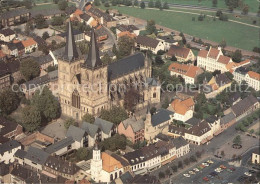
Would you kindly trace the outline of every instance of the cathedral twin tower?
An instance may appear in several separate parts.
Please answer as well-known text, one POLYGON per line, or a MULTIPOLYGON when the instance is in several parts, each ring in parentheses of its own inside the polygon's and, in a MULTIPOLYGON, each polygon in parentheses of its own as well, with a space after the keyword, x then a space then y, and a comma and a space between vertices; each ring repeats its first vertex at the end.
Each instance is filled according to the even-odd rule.
MULTIPOLYGON (((138 83, 142 83, 146 82, 147 78, 151 77, 151 65, 148 59, 141 53, 137 53, 115 62, 107 65, 104 65, 100 59, 98 46, 94 30, 92 28, 88 54, 85 58, 75 44, 75 43, 72 25, 69 20, 67 27, 66 44, 64 53, 58 58, 58 73, 59 97, 62 110, 62 114, 80 120, 84 114, 88 113, 94 115, 98 115, 102 109, 108 109, 113 105, 122 105, 124 92, 122 93, 118 90, 114 90, 121 84, 128 86, 135 82, 138 83)), ((142 98, 141 104, 144 104, 151 97, 149 89, 139 90, 142 98)), ((159 93, 157 96, 157 100, 160 95, 159 93)))

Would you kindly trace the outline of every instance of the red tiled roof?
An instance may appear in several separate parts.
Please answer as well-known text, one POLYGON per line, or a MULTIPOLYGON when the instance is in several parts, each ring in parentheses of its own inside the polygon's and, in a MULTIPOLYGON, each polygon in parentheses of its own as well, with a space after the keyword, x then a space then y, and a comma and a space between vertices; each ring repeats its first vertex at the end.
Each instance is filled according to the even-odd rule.
POLYGON ((188 99, 182 101, 179 99, 175 99, 171 104, 172 107, 175 112, 179 114, 185 115, 187 111, 191 109, 192 106, 194 106, 194 100, 193 102, 192 98, 188 98, 188 99))
POLYGON ((198 54, 199 57, 207 58, 208 52, 207 50, 200 50, 198 54))
POLYGON ((222 55, 220 57, 219 55, 218 62, 225 64, 228 64, 231 59, 232 58, 222 55))
POLYGON ((25 47, 26 47, 37 44, 32 38, 24 41, 22 41, 22 43, 24 46, 25 47))
POLYGON ((248 74, 251 78, 258 80, 260 80, 260 74, 252 71, 249 71, 248 74))
POLYGON ((214 48, 211 47, 209 51, 208 57, 215 59, 216 59, 220 52, 218 49, 214 48))
POLYGON ((177 56, 183 58, 187 58, 190 51, 190 49, 188 48, 186 48, 178 46, 172 45, 169 50, 167 54, 167 55, 172 57, 173 56, 177 56))
POLYGON ((0 58, 2 58, 6 56, 6 53, 5 55, 1 49, 0 52, 0 58))
POLYGON ((168 67, 169 71, 171 71, 185 75, 189 77, 195 78, 200 72, 201 70, 202 72, 201 68, 197 67, 197 66, 182 64, 177 63, 173 63, 168 67))

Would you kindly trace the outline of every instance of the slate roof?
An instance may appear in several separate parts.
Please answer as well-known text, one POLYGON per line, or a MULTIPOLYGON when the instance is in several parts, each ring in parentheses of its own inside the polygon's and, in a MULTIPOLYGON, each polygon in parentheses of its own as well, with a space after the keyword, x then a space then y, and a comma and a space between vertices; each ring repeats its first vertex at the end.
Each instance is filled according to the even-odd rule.
POLYGON ((0 144, 9 141, 9 139, 5 137, 4 136, 8 133, 13 131, 17 129, 18 125, 19 127, 20 125, 12 121, 5 119, 7 118, 1 117, 0 118, 0 128, 1 126, 0 131, 0 144))
POLYGON ((72 137, 74 141, 76 141, 80 142, 82 140, 85 133, 86 132, 82 129, 73 125, 70 125, 70 126, 67 132, 66 137, 72 137))
POLYGON ((133 179, 133 177, 129 171, 127 171, 127 172, 121 175, 120 178, 122 182, 123 183, 128 184, 126 183, 131 183, 131 182, 133 179))
POLYGON ((30 12, 28 11, 30 10, 28 10, 24 8, 16 8, 16 9, 4 12, 1 16, 2 19, 7 19, 22 15, 30 12))
POLYGON ((211 124, 218 120, 219 119, 215 116, 213 115, 205 119, 206 121, 207 122, 211 124))
POLYGON ((94 124, 95 125, 97 125, 105 134, 109 134, 109 133, 111 130, 114 124, 108 121, 104 120, 100 118, 96 118, 94 124))
POLYGON ((94 138, 94 137, 97 132, 99 128, 98 126, 87 122, 83 122, 81 126, 81 128, 85 130, 88 134, 89 135, 93 138, 94 138))
MULTIPOLYGON (((75 36, 76 35, 83 34, 83 32, 79 30, 75 29, 73 29, 73 35, 75 36)), ((62 37, 66 37, 68 33, 66 32, 62 32, 64 33, 57 34, 62 37)))
POLYGON ((36 61, 40 64, 38 65, 42 65, 53 61, 53 59, 50 54, 46 55, 43 55, 38 57, 34 57, 35 61, 36 61))
POLYGON ((170 116, 174 114, 174 113, 168 110, 164 109, 159 109, 156 113, 152 115, 151 119, 153 127, 154 126, 156 126, 162 123, 171 119, 170 116))
POLYGON ((75 60, 79 58, 79 53, 78 53, 74 37, 73 29, 70 20, 67 25, 67 33, 66 42, 65 51, 63 57, 64 55, 64 59, 68 60, 70 62, 75 60))
POLYGON ((234 113, 236 117, 238 117, 244 113, 251 108, 254 104, 258 103, 257 97, 256 99, 253 95, 251 95, 247 97, 242 100, 241 100, 237 103, 231 107, 231 108, 234 113))
POLYGON ((97 8, 95 8, 91 6, 91 8, 86 12, 90 11, 89 12, 93 14, 99 18, 103 17, 103 18, 106 22, 115 21, 113 17, 110 15, 104 12, 97 8))
POLYGON ((226 124, 235 119, 235 116, 233 112, 230 112, 230 113, 220 118, 220 124, 226 124))
POLYGON ((19 149, 15 152, 14 156, 19 158, 24 159, 26 154, 27 154, 27 152, 23 150, 19 149))
POLYGON ((246 75, 249 71, 250 70, 246 67, 242 67, 244 66, 237 68, 236 67, 235 72, 241 74, 242 75, 246 75))
POLYGON ((152 78, 148 78, 147 77, 146 82, 149 86, 158 86, 158 81, 156 79, 152 78))
POLYGON ((122 24, 120 25, 119 26, 118 24, 117 29, 121 31, 121 32, 128 31, 131 33, 136 30, 140 30, 134 25, 126 25, 122 24))
POLYGON ((45 149, 46 152, 51 154, 56 152, 57 151, 70 145, 73 143, 74 143, 74 141, 72 137, 68 137, 64 139, 63 139, 60 141, 53 144, 49 146, 45 149))
POLYGON ((5 143, 0 145, 0 154, 2 155, 6 152, 11 151, 11 150, 16 148, 20 146, 21 146, 19 142, 15 140, 11 140, 5 143))
POLYGON ((201 136, 207 132, 209 132, 211 129, 207 122, 205 121, 200 122, 198 125, 196 125, 194 126, 188 130, 188 133, 196 136, 201 136))
POLYGON ((139 184, 159 184, 160 182, 157 178, 156 176, 146 174, 144 175, 137 175, 133 178, 132 183, 139 184))
POLYGON ((9 170, 10 166, 9 164, 4 164, 6 163, 2 162, 0 164, 0 176, 2 176, 2 177, 8 174, 9 174, 9 170))
POLYGON ((42 150, 31 146, 30 148, 29 146, 29 148, 26 155, 25 156, 26 159, 30 160, 35 163, 42 165, 45 163, 49 155, 50 154, 42 150))
POLYGON ((145 46, 153 48, 156 48, 159 43, 159 41, 155 39, 151 38, 147 36, 138 35, 136 41, 137 44, 145 45, 145 46))
POLYGON ((240 93, 236 92, 235 92, 231 94, 228 100, 229 104, 231 104, 231 105, 239 99, 241 98, 240 95, 240 93))
POLYGON ((145 58, 143 54, 141 53, 136 53, 132 55, 119 60, 116 62, 110 63, 108 66, 108 77, 110 81, 117 78, 130 73, 134 71, 144 67, 145 58))
POLYGON ((111 153, 110 155, 122 164, 123 167, 129 166, 129 164, 127 160, 120 156, 114 153, 111 153))
POLYGON ((31 16, 32 17, 34 18, 35 17, 38 15, 49 16, 54 15, 61 14, 64 12, 58 9, 55 9, 51 8, 49 9, 41 9, 43 10, 36 9, 38 10, 34 9, 30 10, 31 16))
POLYGON ((175 43, 176 41, 170 36, 166 36, 168 35, 164 36, 157 36, 158 39, 161 39, 168 43, 175 43))
POLYGON ((217 83, 219 87, 232 82, 225 74, 219 74, 215 76, 216 83, 217 83))
POLYGON ((91 17, 91 16, 85 13, 83 14, 81 14, 80 17, 82 19, 85 21, 88 21, 91 17))
POLYGON ((0 30, 0 34, 3 34, 6 38, 6 36, 10 36, 16 33, 12 30, 13 29, 7 28, 5 29, 0 30))
POLYGON ((177 148, 175 149, 179 149, 179 148, 188 144, 189 144, 181 135, 180 137, 176 137, 178 138, 171 139, 171 143, 173 143, 173 145, 177 148))
POLYGON ((36 36, 32 38, 37 42, 38 46, 41 45, 46 45, 46 43, 44 39, 43 40, 40 36, 36 36))
POLYGON ((134 119, 130 118, 127 119, 122 122, 125 128, 125 130, 128 126, 132 126, 131 127, 133 131, 133 132, 137 132, 143 129, 144 129, 144 124, 143 120, 138 120, 138 121, 134 119))
POLYGON ((21 43, 23 42, 19 42, 15 43, 15 45, 19 52, 20 51, 25 49, 25 48, 23 44, 21 43))
POLYGON ((199 124, 201 120, 198 119, 194 117, 191 118, 184 123, 187 124, 188 124, 193 126, 198 124, 198 122, 199 124))

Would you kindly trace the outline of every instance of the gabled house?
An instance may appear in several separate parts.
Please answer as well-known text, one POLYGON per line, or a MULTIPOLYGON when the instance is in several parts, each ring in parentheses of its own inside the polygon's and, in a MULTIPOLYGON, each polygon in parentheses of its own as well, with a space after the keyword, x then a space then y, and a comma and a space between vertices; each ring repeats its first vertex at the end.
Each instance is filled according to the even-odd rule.
POLYGON ((138 28, 134 25, 128 25, 120 24, 122 25, 118 25, 116 28, 116 34, 118 35, 123 32, 128 32, 132 34, 136 34, 134 35, 138 36, 140 32, 139 28, 138 28))
POLYGON ((212 135, 217 135, 221 133, 222 132, 221 130, 220 119, 213 115, 209 117, 204 120, 210 125, 211 129, 212 135))
POLYGON ((135 45, 137 49, 144 50, 149 50, 153 52, 154 54, 158 54, 156 53, 160 50, 163 50, 164 52, 165 48, 163 42, 149 37, 148 36, 144 36, 138 35, 136 39, 136 43, 135 45))
POLYGON ((11 29, 9 28, 4 29, 0 30, 0 40, 6 42, 11 42, 16 36, 15 32, 11 29))
POLYGON ((3 162, 6 164, 12 163, 16 160, 14 158, 14 154, 15 154, 17 150, 21 149, 21 145, 18 141, 14 140, 9 140, 11 141, 5 142, 5 143, 0 145, 0 163, 3 162))
POLYGON ((194 66, 190 64, 186 65, 187 64, 181 64, 174 62, 168 67, 169 72, 170 70, 170 75, 179 76, 180 76, 184 79, 186 84, 195 84, 195 83, 197 80, 197 76, 204 72, 203 71, 200 67, 194 66))
POLYGON ((15 9, 2 13, 1 18, 1 24, 5 27, 14 25, 18 23, 23 23, 27 21, 30 17, 30 13, 28 9, 24 8, 15 8, 15 9))
POLYGON ((38 47, 37 42, 36 42, 31 38, 23 41, 22 42, 22 43, 25 49, 25 53, 31 53, 35 51, 38 47))
POLYGON ((194 106, 195 104, 192 98, 188 98, 184 100, 176 99, 172 101, 172 102, 167 109, 174 112, 174 118, 172 119, 184 122, 193 117, 194 106))
POLYGON ((174 45, 172 45, 168 51, 166 55, 168 59, 169 58, 173 58, 171 57, 175 56, 178 62, 183 62, 192 61, 192 63, 196 59, 191 49, 178 46, 174 45))
POLYGON ((118 133, 120 134, 124 134, 132 143, 136 143, 144 141, 144 124, 143 120, 136 120, 136 119, 132 117, 133 118, 129 118, 121 122, 118 126, 118 133))

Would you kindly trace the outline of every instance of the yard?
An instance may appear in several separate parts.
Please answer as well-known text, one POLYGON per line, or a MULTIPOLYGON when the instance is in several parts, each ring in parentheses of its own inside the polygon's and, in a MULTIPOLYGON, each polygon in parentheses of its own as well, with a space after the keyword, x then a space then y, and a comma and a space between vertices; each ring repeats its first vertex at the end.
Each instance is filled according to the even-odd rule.
MULTIPOLYGON (((114 9, 118 9, 121 13, 125 14, 146 20, 150 19, 154 19, 157 24, 179 31, 201 38, 211 40, 216 42, 220 42, 221 40, 225 39, 228 45, 251 51, 253 47, 258 46, 259 28, 249 27, 249 26, 231 22, 219 21, 220 20, 213 21, 214 18, 206 17, 204 21, 192 21, 192 17, 197 17, 197 15, 192 15, 183 13, 145 9, 136 8, 128 7, 111 7, 114 9), (160 14, 160 16, 157 15, 160 14)), ((100 7, 104 9, 104 7, 100 7)))
MULTIPOLYGON (((198 1, 200 0, 163 0, 164 2, 180 4, 187 5, 193 5, 209 7, 213 7, 212 4, 212 0, 201 0, 201 2, 198 1)), ((259 4, 258 0, 243 0, 244 4, 248 4, 249 8, 249 12, 254 12, 255 14, 258 10, 259 4)), ((225 0, 218 0, 217 8, 222 8, 227 9, 227 7, 225 3, 225 0)))

